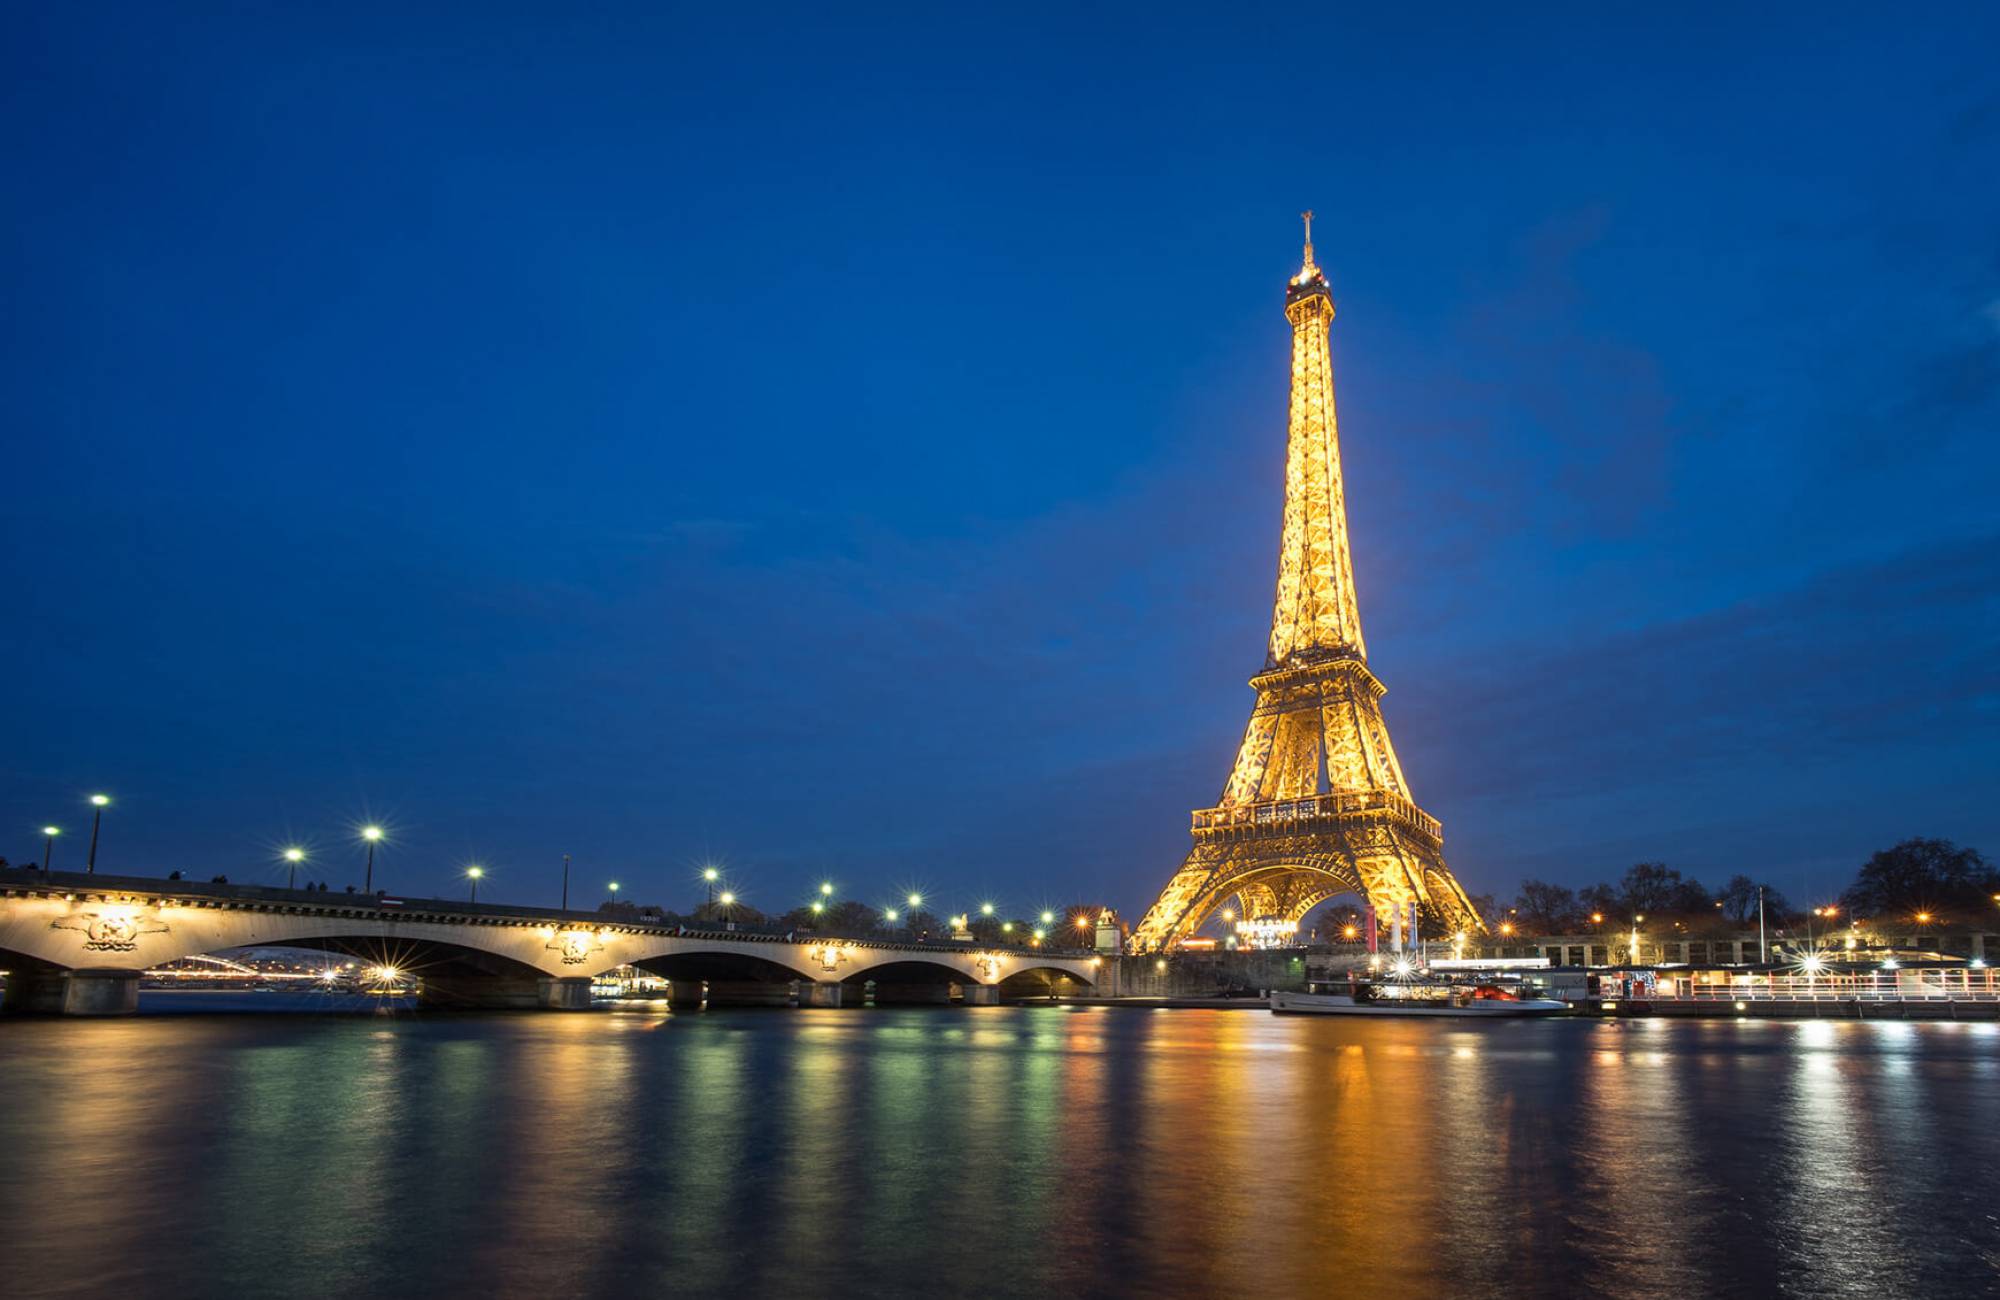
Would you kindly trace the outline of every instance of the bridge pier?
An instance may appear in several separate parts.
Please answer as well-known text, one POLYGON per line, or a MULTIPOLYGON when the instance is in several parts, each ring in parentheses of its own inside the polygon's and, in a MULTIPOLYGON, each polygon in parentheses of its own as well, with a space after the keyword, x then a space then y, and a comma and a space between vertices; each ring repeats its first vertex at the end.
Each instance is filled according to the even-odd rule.
POLYGON ((802 1007, 827 1008, 837 1008, 842 1006, 846 990, 843 984, 813 981, 803 982, 799 986, 798 1005, 802 1007))
POLYGON ((790 982, 748 980, 710 980, 708 984, 707 999, 709 1007, 778 1007, 790 1005, 792 999, 790 982))
POLYGON ((962 998, 965 1006, 996 1006, 1001 1004, 1000 987, 996 984, 966 984, 961 986, 962 998))
POLYGON ((685 1009, 699 1009, 704 999, 704 991, 703 980, 672 979, 667 982, 667 998, 670 1008, 685 1009))
POLYGON ((538 980, 538 1004, 545 1009, 567 1011, 587 1011, 592 1009, 592 979, 588 977, 544 977, 538 980))
POLYGON ((878 1005, 949 1005, 951 985, 945 983, 878 983, 874 985, 873 1000, 878 1005))
POLYGON ((139 970, 106 968, 83 968, 64 972, 61 1010, 64 1015, 87 1016, 129 1015, 137 1011, 141 974, 139 970))

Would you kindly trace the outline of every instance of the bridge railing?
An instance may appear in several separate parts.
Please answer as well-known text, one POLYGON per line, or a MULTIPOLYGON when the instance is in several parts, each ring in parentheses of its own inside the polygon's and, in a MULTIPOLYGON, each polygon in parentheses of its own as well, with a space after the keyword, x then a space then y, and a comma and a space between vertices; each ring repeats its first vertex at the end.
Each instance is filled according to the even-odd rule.
POLYGON ((373 894, 298 889, 220 881, 179 880, 0 867, 0 894, 25 892, 83 899, 108 899, 114 896, 150 895, 178 905, 257 908, 290 911, 415 918, 444 923, 538 923, 572 927, 582 924, 619 931, 736 942, 835 942, 928 953, 999 949, 1067 960, 1087 959, 1097 954, 1091 949, 945 939, 920 940, 886 935, 764 925, 695 923, 667 916, 650 917, 494 903, 415 898, 379 890, 373 894))

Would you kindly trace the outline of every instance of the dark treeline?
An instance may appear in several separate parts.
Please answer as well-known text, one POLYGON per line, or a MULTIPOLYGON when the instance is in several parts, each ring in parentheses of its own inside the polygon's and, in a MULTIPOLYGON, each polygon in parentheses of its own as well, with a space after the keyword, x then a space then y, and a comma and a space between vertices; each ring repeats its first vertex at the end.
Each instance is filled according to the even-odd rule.
POLYGON ((1494 920, 1524 935, 1584 933, 1603 925, 1629 925, 1642 916, 1650 923, 1674 923, 1685 929, 1739 929, 1757 923, 1760 885, 1766 923, 1783 927, 1803 924, 1817 916, 1843 924, 1853 921, 1907 921, 1940 926, 2000 926, 2000 872, 1978 852, 1943 840, 1914 838, 1873 854, 1834 903, 1797 906, 1776 887, 1739 872, 1715 890, 1661 863, 1640 863, 1628 868, 1617 881, 1574 889, 1537 880, 1524 880, 1514 901, 1494 920))

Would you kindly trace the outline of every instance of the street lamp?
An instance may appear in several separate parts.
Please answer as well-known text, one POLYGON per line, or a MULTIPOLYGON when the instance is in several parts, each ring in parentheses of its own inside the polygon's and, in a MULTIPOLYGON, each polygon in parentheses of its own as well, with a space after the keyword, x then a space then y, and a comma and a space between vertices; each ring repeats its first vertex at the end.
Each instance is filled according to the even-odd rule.
POLYGON ((299 847, 289 847, 284 850, 282 855, 288 866, 288 890, 296 890, 296 872, 298 864, 305 859, 305 852, 299 847))
POLYGON ((470 865, 465 870, 465 874, 470 882, 470 901, 476 902, 478 882, 484 875, 483 868, 477 865, 470 865))
POLYGON ((713 866, 709 866, 704 869, 702 875, 707 887, 707 901, 709 909, 712 913, 715 901, 715 885, 719 878, 719 870, 713 866))
POLYGON ((919 893, 913 892, 907 896, 906 903, 913 913, 921 906, 922 898, 919 893))
POLYGON ((883 916, 886 921, 894 923, 898 918, 898 912, 894 907, 884 909, 883 916))
POLYGON ((620 891, 620 883, 614 880, 608 883, 608 890, 614 897, 620 891))
POLYGON ((376 844, 383 838, 384 831, 378 826, 371 824, 362 829, 361 834, 367 846, 364 882, 364 893, 372 893, 372 870, 376 844))
POLYGON ((729 910, 735 902, 735 895, 730 891, 725 890, 719 895, 717 900, 723 909, 723 914, 727 916, 729 910))
POLYGON ((819 891, 823 898, 830 898, 834 892, 834 885, 830 882, 822 882, 819 891))
MULTIPOLYGON (((981 904, 980 910, 982 915, 989 917, 993 915, 995 911, 995 905, 990 902, 985 902, 981 904)), ((1996 901, 2000 901, 2000 896, 1996 896, 1996 901)))
POLYGON ((1044 910, 1040 915, 1040 920, 1044 926, 1051 924, 1054 920, 1054 914, 1050 911, 1044 910))
POLYGON ((101 793, 90 796, 90 802, 94 807, 91 842, 87 860, 86 870, 87 874, 93 874, 101 821, 102 811, 111 801, 109 797, 101 793))
MULTIPOLYGON (((45 851, 43 869, 46 877, 50 869, 50 864, 54 839, 61 833, 60 828, 50 825, 42 828, 45 835, 45 851)), ((2000 902, 2000 897, 1995 899, 2000 902)))
POLYGON ((563 871, 561 901, 561 910, 567 911, 567 900, 571 863, 571 855, 565 853, 563 857, 563 871))

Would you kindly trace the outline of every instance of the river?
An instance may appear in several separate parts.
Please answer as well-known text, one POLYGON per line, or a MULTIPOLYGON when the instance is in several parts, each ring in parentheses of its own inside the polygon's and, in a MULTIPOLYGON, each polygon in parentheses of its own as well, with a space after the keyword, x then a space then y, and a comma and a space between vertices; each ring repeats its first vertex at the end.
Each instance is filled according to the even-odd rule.
MULTIPOLYGON (((0 1289, 12 1297, 590 1295, 1128 1296, 1310 1294, 1869 1297, 2000 1294, 2000 1025, 1874 1022, 1578 1021, 1453 1024, 1273 1017, 1256 1011, 1083 1009, 1043 1006, 680 1013, 632 1004, 592 1014, 148 1014, 106 1021, 21 1018, 0 1022, 0 1289)), ((298 1006, 284 994, 146 994, 147 1009, 298 1006)))

